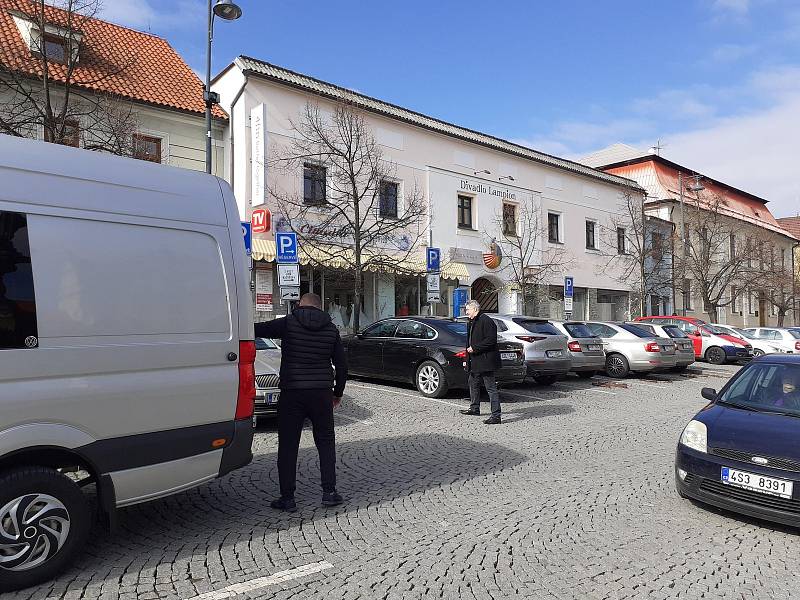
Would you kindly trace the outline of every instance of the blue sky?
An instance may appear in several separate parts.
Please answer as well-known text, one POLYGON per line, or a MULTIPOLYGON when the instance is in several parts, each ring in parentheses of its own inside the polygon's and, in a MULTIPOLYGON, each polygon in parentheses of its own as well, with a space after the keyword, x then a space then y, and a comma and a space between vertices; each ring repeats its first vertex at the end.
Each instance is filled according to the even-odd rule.
MULTIPOLYGON (((238 0, 245 14, 238 22, 216 24, 214 73, 240 54, 248 54, 446 120, 573 159, 617 141, 646 149, 660 139, 664 156, 771 200, 769 207, 780 217, 800 212, 800 3, 795 0, 672 0, 665 2, 576 0, 572 2, 518 1, 338 1, 238 0)), ((166 37, 196 71, 204 70, 205 3, 201 0, 105 0, 105 18, 166 37)))

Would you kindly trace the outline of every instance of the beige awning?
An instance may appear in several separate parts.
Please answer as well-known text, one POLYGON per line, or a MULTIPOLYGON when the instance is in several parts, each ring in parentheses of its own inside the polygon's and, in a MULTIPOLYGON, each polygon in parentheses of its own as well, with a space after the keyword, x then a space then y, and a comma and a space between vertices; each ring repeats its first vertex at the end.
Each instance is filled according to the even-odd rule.
MULTIPOLYGON (((335 246, 331 246, 305 249, 301 246, 299 262, 303 265, 312 265, 335 269, 350 269, 354 261, 354 255, 352 249, 335 246)), ((381 263, 374 263, 368 267, 366 271, 405 274, 423 276, 426 272, 426 262, 424 256, 414 256, 394 259, 391 255, 381 256, 381 263)), ((276 257, 276 247, 274 241, 255 238, 252 241, 252 256, 254 260, 272 262, 276 257)), ((470 278, 465 264, 457 262, 449 262, 441 265, 441 278, 453 280, 457 279, 464 280, 470 278)), ((371 257, 375 256, 365 251, 365 255, 371 257)))

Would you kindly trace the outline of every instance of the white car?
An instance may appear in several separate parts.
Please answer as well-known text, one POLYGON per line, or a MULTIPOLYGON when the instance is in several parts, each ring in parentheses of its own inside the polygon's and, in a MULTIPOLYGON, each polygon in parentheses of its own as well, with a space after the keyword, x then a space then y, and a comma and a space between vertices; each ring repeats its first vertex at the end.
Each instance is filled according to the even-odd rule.
POLYGON ((758 338, 753 334, 742 329, 733 327, 728 325, 713 324, 714 327, 721 330, 730 335, 738 337, 752 345, 754 356, 761 356, 766 354, 781 353, 787 353, 782 347, 772 343, 768 340, 758 338))
POLYGON ((772 345, 782 348, 785 353, 800 353, 800 332, 791 329, 772 327, 760 327, 758 328, 750 328, 743 330, 752 334, 756 339, 767 341, 772 345))

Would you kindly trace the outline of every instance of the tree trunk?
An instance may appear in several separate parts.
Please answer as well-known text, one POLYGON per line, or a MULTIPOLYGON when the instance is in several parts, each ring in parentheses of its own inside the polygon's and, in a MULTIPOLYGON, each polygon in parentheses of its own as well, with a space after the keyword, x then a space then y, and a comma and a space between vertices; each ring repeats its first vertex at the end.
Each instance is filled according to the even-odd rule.
POLYGON ((715 305, 711 305, 710 309, 708 313, 712 323, 717 323, 718 321, 718 307, 715 305))
POLYGON ((782 307, 778 309, 777 323, 777 327, 783 327, 784 325, 785 318, 786 314, 787 311, 783 308, 782 307))

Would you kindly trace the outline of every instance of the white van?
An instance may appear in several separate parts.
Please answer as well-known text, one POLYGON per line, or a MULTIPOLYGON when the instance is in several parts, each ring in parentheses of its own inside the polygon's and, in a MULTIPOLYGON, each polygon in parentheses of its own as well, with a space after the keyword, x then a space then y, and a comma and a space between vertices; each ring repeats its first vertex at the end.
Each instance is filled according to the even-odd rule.
POLYGON ((251 462, 255 348, 248 268, 237 205, 228 184, 206 174, 0 135, 0 566, 0 592, 25 587, 50 578, 67 565, 87 539, 92 517, 83 487, 94 484, 100 510, 113 523, 115 509, 187 490, 251 462))

